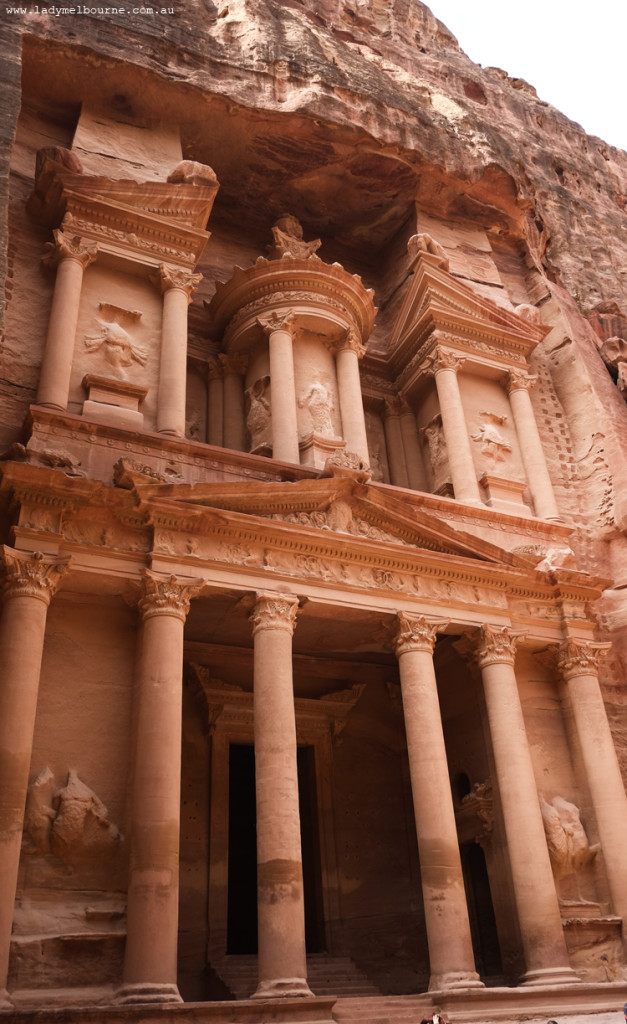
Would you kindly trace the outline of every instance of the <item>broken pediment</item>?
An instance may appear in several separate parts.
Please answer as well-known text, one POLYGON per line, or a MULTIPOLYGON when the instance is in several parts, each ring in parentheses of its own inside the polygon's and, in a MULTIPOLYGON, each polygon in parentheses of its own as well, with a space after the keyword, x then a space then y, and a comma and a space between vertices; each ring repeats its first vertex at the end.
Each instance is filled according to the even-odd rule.
POLYGON ((438 343, 465 357, 469 361, 503 370, 513 365, 524 367, 529 355, 550 329, 543 324, 535 307, 518 307, 516 311, 509 311, 475 292, 449 273, 441 257, 423 248, 417 248, 413 265, 413 274, 391 333, 389 347, 391 359, 397 374, 410 363, 418 370, 438 343))

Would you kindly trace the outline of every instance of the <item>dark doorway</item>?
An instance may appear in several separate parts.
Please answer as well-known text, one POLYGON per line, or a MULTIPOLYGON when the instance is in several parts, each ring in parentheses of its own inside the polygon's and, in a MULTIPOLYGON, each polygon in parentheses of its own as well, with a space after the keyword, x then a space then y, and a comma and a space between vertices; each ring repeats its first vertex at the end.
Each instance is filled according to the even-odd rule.
POLYGON ((502 964, 495 918, 484 852, 477 842, 468 842, 461 845, 460 849, 463 874, 467 899, 472 940, 477 970, 482 978, 500 977, 502 973, 502 964))
MULTIPOLYGON (((252 745, 231 744, 229 754, 229 832, 227 954, 249 954, 257 952, 257 892, 255 770, 254 749, 252 745)), ((316 794, 314 747, 298 747, 298 774, 305 909, 306 944, 309 954, 324 951, 318 821, 316 794)))

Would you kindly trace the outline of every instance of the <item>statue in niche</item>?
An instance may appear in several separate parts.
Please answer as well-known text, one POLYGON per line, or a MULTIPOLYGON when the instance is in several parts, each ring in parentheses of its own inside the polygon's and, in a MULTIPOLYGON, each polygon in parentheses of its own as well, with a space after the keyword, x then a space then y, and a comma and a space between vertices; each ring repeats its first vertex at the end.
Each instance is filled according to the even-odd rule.
POLYGON ((277 220, 272 228, 273 244, 267 247, 268 255, 270 260, 280 259, 284 257, 291 257, 305 259, 312 257, 322 244, 320 239, 305 242, 301 225, 297 218, 290 214, 283 214, 277 220))
POLYGON ((250 441, 250 449, 252 453, 266 446, 271 446, 271 407, 267 397, 270 380, 269 374, 257 379, 245 392, 246 410, 246 426, 250 441))
POLYGON ((494 463, 503 461, 512 451, 512 445, 506 439, 498 428, 506 422, 507 417, 491 412, 482 412, 480 415, 486 422, 480 424, 477 433, 471 435, 472 439, 481 444, 481 453, 494 463))
POLYGON ((136 362, 142 367, 146 365, 147 355, 145 351, 135 340, 123 324, 127 326, 137 324, 143 313, 137 311, 126 310, 108 303, 100 303, 99 307, 101 316, 96 319, 101 329, 96 333, 86 336, 84 342, 88 351, 93 352, 101 351, 107 361, 114 369, 122 371, 136 362))
POLYGON ((426 439, 433 476, 433 489, 437 494, 450 480, 450 473, 446 440, 444 434, 441 415, 437 414, 421 431, 423 438, 426 439))
MULTIPOLYGON (((541 797, 541 810, 551 863, 556 882, 574 876, 592 860, 600 848, 598 844, 591 847, 582 824, 577 806, 561 797, 557 796, 549 803, 541 797)), ((583 902, 579 889, 576 882, 577 902, 583 902)))
POLYGON ((311 419, 314 434, 324 437, 333 438, 335 434, 332 419, 332 412, 333 408, 329 389, 319 379, 314 379, 306 392, 298 401, 298 407, 307 409, 311 419))
POLYGON ((382 456, 379 448, 375 448, 370 451, 370 460, 372 476, 373 481, 380 482, 384 482, 384 476, 382 456))

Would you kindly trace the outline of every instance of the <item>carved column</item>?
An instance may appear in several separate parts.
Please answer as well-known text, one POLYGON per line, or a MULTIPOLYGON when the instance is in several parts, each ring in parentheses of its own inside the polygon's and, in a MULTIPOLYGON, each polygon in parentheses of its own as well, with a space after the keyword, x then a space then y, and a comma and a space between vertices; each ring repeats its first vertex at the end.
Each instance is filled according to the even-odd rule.
POLYGON ((420 491, 426 491, 426 484, 423 459, 420 448, 415 414, 408 401, 400 396, 400 425, 403 441, 408 478, 410 488, 420 491))
POLYGON ((292 309, 281 313, 275 312, 265 317, 258 318, 257 322, 268 338, 270 365, 271 405, 272 413, 271 428, 273 459, 299 464, 300 460, 299 449, 293 349, 293 325, 294 315, 292 309))
POLYGON ((365 348, 356 330, 350 329, 342 340, 335 348, 336 367, 343 436, 346 442, 347 451, 357 454, 365 465, 369 465, 369 455, 358 360, 364 355, 365 348))
POLYGON ((446 442, 449 465, 454 491, 454 495, 457 500, 473 504, 480 504, 481 500, 457 377, 457 373, 464 360, 439 347, 430 361, 429 367, 434 373, 442 420, 442 428, 446 442))
POLYGON ((221 354, 219 358, 223 371, 223 443, 225 448, 241 451, 247 450, 246 437, 244 391, 244 376, 247 365, 247 356, 240 354, 225 355, 221 354))
POLYGON ((210 359, 208 367, 208 397, 207 420, 207 436, 209 445, 223 446, 224 440, 224 376, 223 367, 217 359, 210 359))
POLYGON ((437 633, 446 624, 429 622, 426 618, 399 612, 395 651, 398 658, 419 855, 430 964, 429 990, 476 987, 482 985, 476 972, 450 783, 433 660, 433 650, 437 633))
POLYGON ((521 454, 528 484, 533 498, 536 514, 540 518, 555 521, 561 521, 551 482, 533 409, 529 395, 529 389, 537 381, 537 377, 520 370, 510 370, 504 382, 509 395, 512 413, 518 437, 521 454))
POLYGON ((163 294, 163 315, 157 415, 157 432, 185 437, 186 379, 187 375, 187 313, 192 294, 197 288, 203 276, 174 268, 166 264, 160 264, 157 281, 163 294))
POLYGON ((398 398, 385 399, 384 425, 388 463, 390 471, 391 483, 396 486, 408 488, 409 484, 400 421, 400 404, 398 398))
POLYGON ((96 243, 87 242, 79 236, 70 236, 60 229, 53 231, 55 243, 48 243, 49 253, 42 259, 45 264, 58 266, 36 401, 41 405, 62 410, 67 410, 76 332, 84 269, 96 259, 98 248, 96 243))
POLYGON ((254 734, 256 778, 257 826, 259 983, 254 998, 268 998, 280 996, 310 996, 307 977, 297 764, 297 751, 292 669, 292 637, 299 602, 293 595, 258 594, 251 620, 254 643, 254 734))
POLYGON ((557 667, 566 682, 573 712, 574 721, 595 815, 614 912, 623 919, 623 941, 627 947, 627 798, 599 684, 598 673, 598 661, 611 645, 568 639, 557 648, 557 667))
POLYGON ((184 625, 191 599, 202 589, 203 581, 177 577, 146 570, 139 607, 141 618, 135 688, 135 729, 132 766, 129 882, 127 906, 127 930, 123 982, 115 1001, 124 1004, 180 1002, 177 979, 181 739, 183 642, 184 625))
POLYGON ((505 628, 499 629, 484 625, 474 635, 474 656, 482 675, 490 734, 507 842, 508 852, 526 968, 521 983, 526 984, 567 984, 578 980, 570 966, 562 926, 561 918, 546 841, 539 800, 514 668, 516 639, 505 628))
POLYGON ((48 606, 69 566, 69 558, 44 556, 20 551, 4 546, 2 551, 5 573, 3 588, 3 610, 0 622, 0 664, 2 671, 0 690, 0 1008, 11 1008, 6 989, 11 934, 27 791, 47 613, 48 606))

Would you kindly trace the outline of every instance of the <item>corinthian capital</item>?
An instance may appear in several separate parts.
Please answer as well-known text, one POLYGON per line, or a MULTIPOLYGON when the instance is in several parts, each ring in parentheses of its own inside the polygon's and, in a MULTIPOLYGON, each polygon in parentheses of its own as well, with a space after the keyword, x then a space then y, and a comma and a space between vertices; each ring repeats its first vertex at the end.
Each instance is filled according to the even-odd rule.
POLYGON ((288 333, 293 336, 293 330, 295 315, 293 310, 289 309, 287 310, 273 311, 257 318, 257 324, 269 338, 275 331, 282 331, 288 333))
POLYGON ((43 264, 50 266, 57 266, 62 260, 73 260, 81 264, 84 269, 96 259, 98 251, 97 243, 87 241, 78 235, 68 235, 61 229, 54 229, 53 234, 55 241, 51 243, 46 243, 46 251, 42 259, 43 264))
POLYGON ((185 293, 191 302, 191 294, 196 291, 202 279, 202 274, 195 274, 188 271, 175 268, 162 262, 159 266, 158 274, 153 275, 151 279, 161 290, 164 293, 172 289, 176 289, 185 293))
POLYGON ((5 600, 25 596, 41 599, 47 606, 56 592, 70 565, 70 556, 46 556, 39 552, 34 553, 20 551, 4 545, 1 550, 5 569, 5 578, 2 585, 2 592, 5 600))
POLYGON ((233 353, 227 354, 221 353, 218 357, 219 363, 222 369, 222 375, 226 376, 230 375, 243 376, 246 371, 248 363, 248 355, 241 353, 233 353))
POLYGON ((557 669, 566 680, 579 676, 597 676, 599 663, 611 647, 610 643, 597 643, 568 638, 555 651, 555 658, 557 669))
POLYGON ((474 660, 480 669, 493 664, 505 664, 514 665, 517 641, 522 638, 523 634, 513 634, 505 627, 499 628, 485 624, 474 632, 465 634, 464 638, 454 645, 461 654, 474 660))
POLYGON ((298 608, 298 599, 291 595, 284 595, 263 592, 257 594, 257 599, 253 610, 250 616, 253 637, 261 629, 282 629, 292 634, 295 627, 298 608))
POLYGON ((198 595, 204 585, 204 580, 200 579, 170 575, 149 570, 144 570, 142 592, 138 605, 143 620, 156 615, 170 615, 185 621, 189 611, 191 599, 198 595))
POLYGON ((438 632, 442 631, 448 626, 448 621, 437 621, 429 620, 424 617, 400 611, 397 615, 398 626, 393 642, 395 653, 397 657, 409 651, 425 651, 432 654, 438 632))
POLYGON ((333 345, 333 351, 337 352, 346 351, 351 351, 355 353, 358 359, 362 358, 366 351, 366 347, 363 343, 360 333, 355 327, 350 327, 345 333, 338 342, 333 345))
POLYGON ((425 362, 424 367, 426 371, 435 375, 444 370, 452 370, 457 373, 464 363, 465 359, 448 350, 438 346, 435 351, 425 362))
POLYGON ((537 375, 533 375, 524 370, 517 370, 511 369, 502 380, 504 386, 508 393, 510 393, 515 390, 523 390, 528 392, 530 388, 534 386, 538 379, 537 375))

